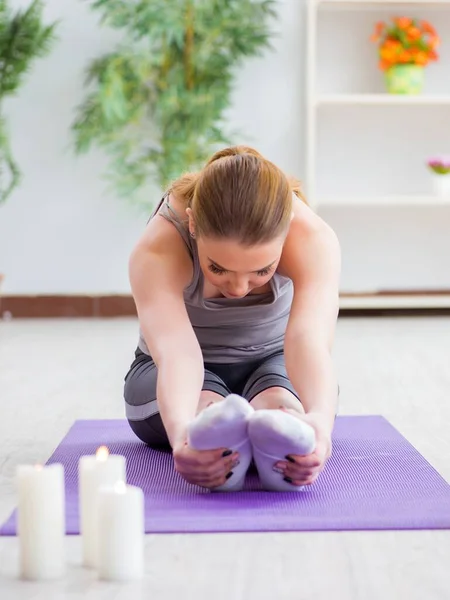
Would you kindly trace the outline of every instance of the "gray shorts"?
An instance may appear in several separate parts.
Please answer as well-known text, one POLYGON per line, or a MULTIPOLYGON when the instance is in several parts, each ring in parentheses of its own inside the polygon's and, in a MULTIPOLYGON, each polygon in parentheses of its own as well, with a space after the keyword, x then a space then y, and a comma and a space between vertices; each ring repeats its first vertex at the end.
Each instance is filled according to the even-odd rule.
MULTIPOLYGON (((290 391, 294 396, 299 398, 287 376, 284 358, 284 354, 282 350, 262 359, 242 363, 224 364, 205 363, 203 390, 214 392, 224 397, 232 393, 238 394, 250 401, 258 394, 271 387, 281 387, 290 391)), ((132 429, 139 438, 151 446, 159 447, 164 446, 168 447, 169 443, 161 419, 156 398, 157 368, 151 357, 137 349, 135 358, 125 378, 124 397, 125 397, 126 415, 132 429)))

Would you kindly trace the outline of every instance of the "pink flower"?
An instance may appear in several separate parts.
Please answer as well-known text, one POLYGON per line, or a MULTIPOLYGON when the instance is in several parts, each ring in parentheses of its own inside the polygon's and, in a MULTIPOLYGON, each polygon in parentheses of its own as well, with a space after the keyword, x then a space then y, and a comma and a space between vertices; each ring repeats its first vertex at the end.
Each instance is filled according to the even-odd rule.
POLYGON ((448 156, 442 155, 444 156, 441 156, 433 157, 428 160, 428 165, 433 165, 450 166, 450 155, 448 156))
POLYGON ((445 155, 441 156, 431 157, 427 162, 428 167, 436 173, 441 174, 450 174, 450 155, 445 155))

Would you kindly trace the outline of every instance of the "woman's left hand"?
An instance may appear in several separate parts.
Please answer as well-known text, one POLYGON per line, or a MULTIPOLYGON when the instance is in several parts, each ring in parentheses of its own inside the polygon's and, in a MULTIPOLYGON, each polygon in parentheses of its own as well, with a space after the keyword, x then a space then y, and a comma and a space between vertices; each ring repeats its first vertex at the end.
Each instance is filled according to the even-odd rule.
POLYGON ((329 422, 324 416, 318 413, 312 413, 301 415, 296 411, 288 409, 283 409, 287 412, 309 424, 315 430, 316 438, 316 447, 313 453, 306 456, 290 455, 285 461, 275 463, 275 467, 283 472, 283 476, 294 486, 310 485, 317 479, 332 451, 331 432, 329 422))

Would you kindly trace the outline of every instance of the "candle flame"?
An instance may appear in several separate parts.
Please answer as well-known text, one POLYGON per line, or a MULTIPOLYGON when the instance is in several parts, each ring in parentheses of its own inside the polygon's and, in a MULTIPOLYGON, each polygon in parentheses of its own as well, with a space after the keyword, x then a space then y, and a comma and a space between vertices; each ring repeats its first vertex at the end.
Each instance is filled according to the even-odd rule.
POLYGON ((96 452, 96 458, 103 461, 107 459, 109 455, 109 451, 107 447, 106 446, 102 446, 98 448, 96 452))
POLYGON ((114 491, 117 493, 122 494, 126 492, 126 485, 124 481, 118 481, 115 485, 114 487, 114 491))

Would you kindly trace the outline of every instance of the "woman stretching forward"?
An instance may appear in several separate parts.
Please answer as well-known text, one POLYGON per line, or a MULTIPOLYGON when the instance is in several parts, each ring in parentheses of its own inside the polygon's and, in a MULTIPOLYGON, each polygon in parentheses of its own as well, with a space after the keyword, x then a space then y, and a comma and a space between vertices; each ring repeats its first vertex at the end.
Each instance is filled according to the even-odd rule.
POLYGON ((216 153, 199 173, 188 174, 175 181, 157 208, 130 258, 130 280, 139 318, 141 332, 136 356, 126 377, 124 392, 128 422, 137 436, 152 447, 172 447, 176 470, 189 482, 211 489, 240 490, 253 455, 264 489, 292 491, 315 481, 331 452, 331 437, 337 406, 338 386, 331 355, 339 303, 340 249, 335 233, 302 200, 296 183, 288 179, 280 169, 249 147, 237 146, 216 153))

